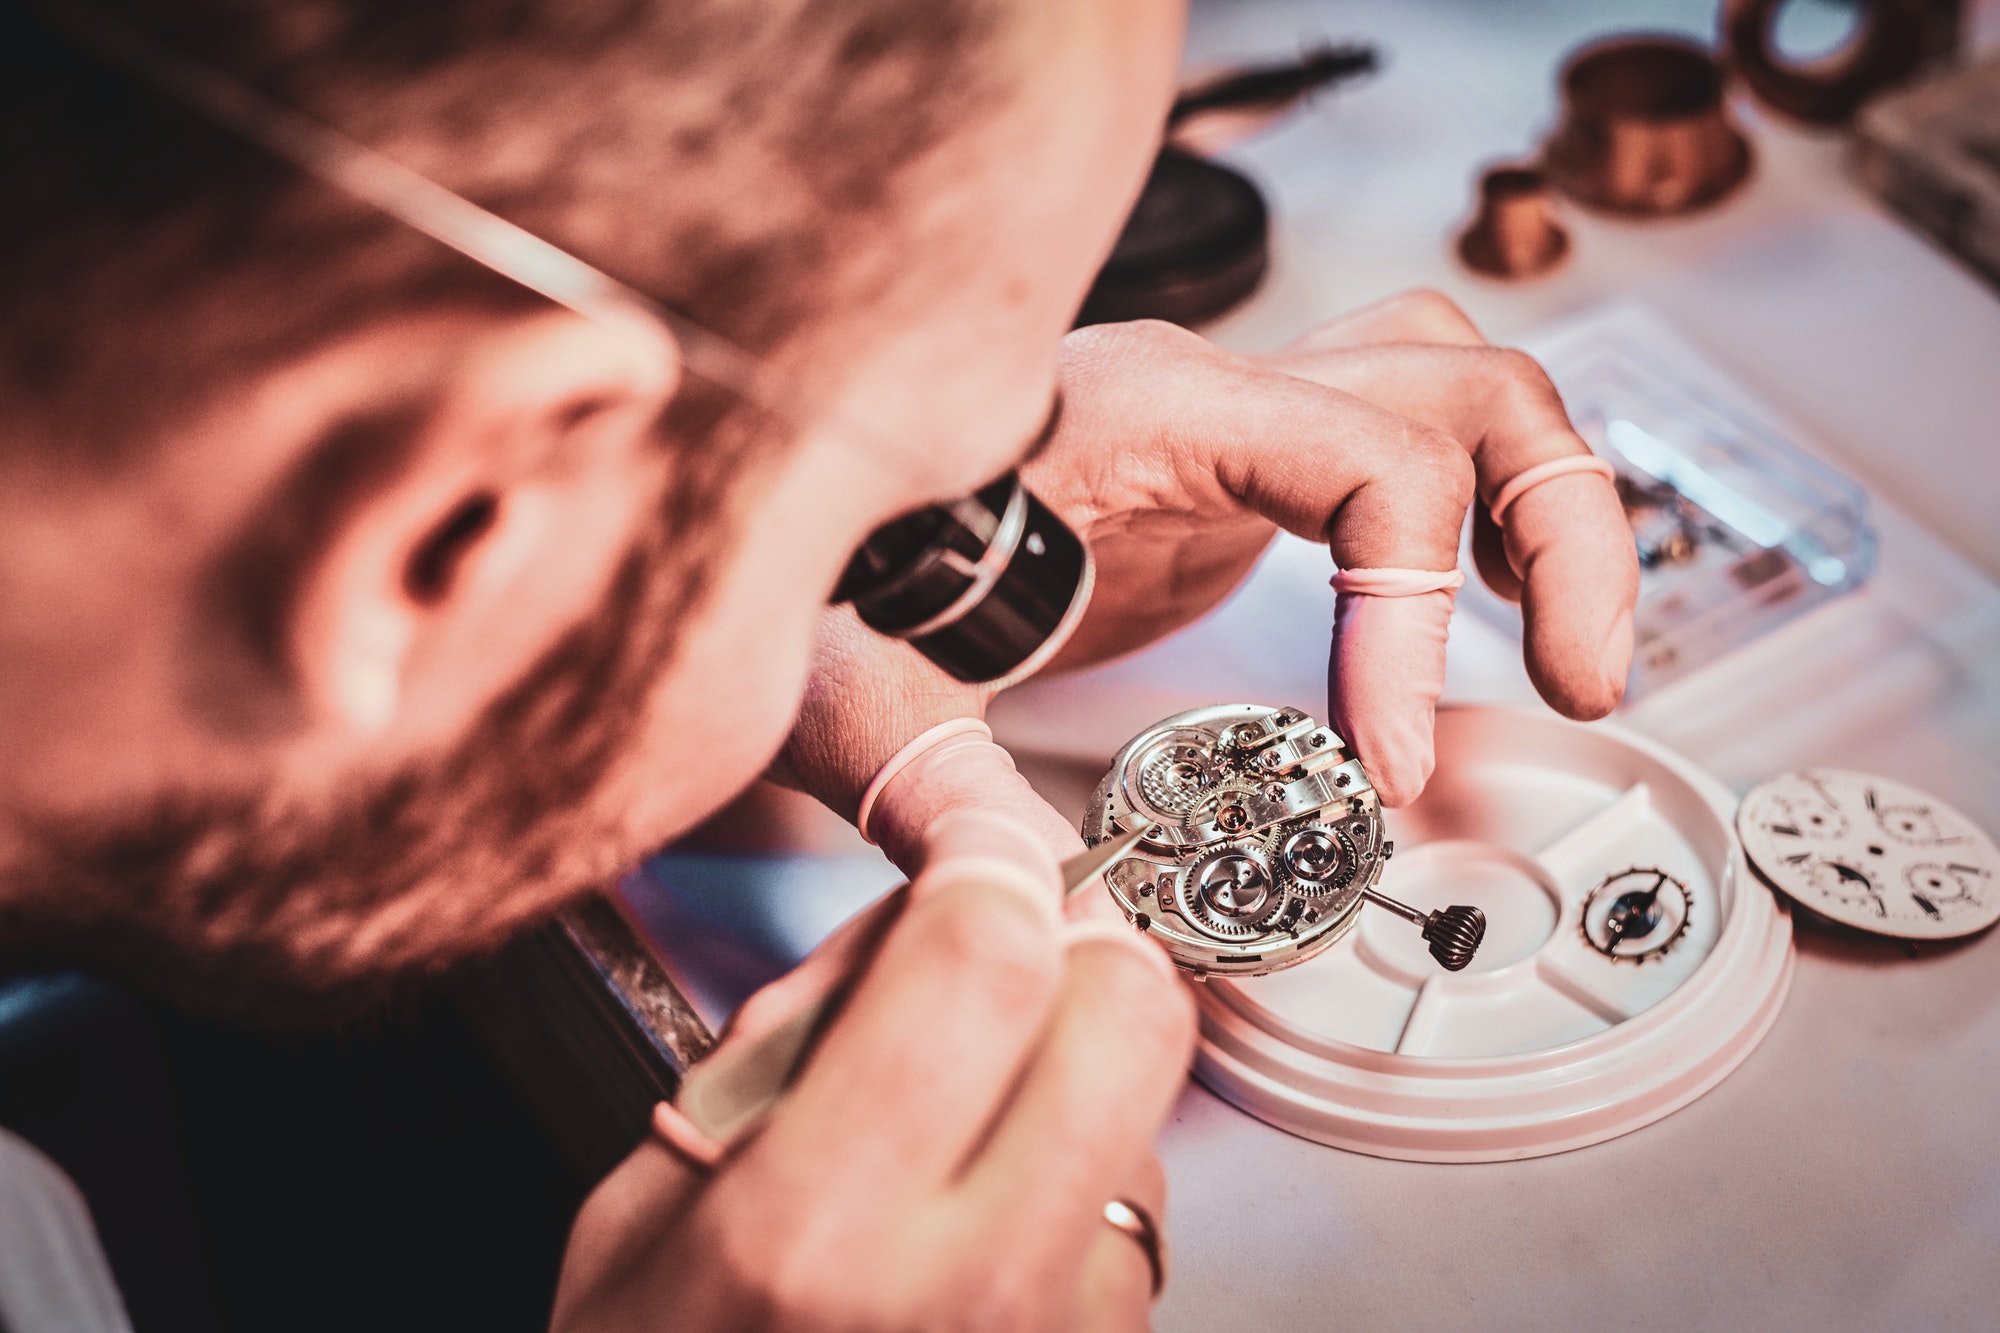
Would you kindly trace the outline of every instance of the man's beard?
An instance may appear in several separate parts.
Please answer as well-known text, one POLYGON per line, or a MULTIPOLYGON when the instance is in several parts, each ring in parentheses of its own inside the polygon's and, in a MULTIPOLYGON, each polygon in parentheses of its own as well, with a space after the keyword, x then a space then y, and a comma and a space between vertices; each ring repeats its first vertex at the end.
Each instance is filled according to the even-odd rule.
MULTIPOLYGON (((138 814, 42 827, 24 861, 4 867, 8 894, 0 900, 0 956, 11 965, 80 967, 126 981, 193 1010, 262 1027, 314 1025, 347 1020, 464 957, 491 950, 568 900, 607 884, 640 849, 604 797, 617 779, 683 626, 699 604, 722 545, 724 500, 754 468, 749 439, 696 460, 681 446, 682 481, 625 557, 598 613, 565 636, 524 678, 494 702, 459 744, 306 813, 259 796, 163 797, 138 814)), ((720 447, 721 423, 711 420, 697 438, 720 447)))

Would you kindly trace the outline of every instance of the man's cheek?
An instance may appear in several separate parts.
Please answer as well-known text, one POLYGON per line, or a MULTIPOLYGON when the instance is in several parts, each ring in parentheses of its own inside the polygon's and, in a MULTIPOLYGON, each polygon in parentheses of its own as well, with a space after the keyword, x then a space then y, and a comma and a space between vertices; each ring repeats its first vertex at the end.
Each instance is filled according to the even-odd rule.
POLYGON ((734 615, 703 627, 712 631, 687 644, 679 666, 670 666, 638 752, 634 808, 647 851, 689 831, 722 808, 765 773, 791 729, 807 677, 817 607, 788 608, 782 624, 742 625, 734 615))

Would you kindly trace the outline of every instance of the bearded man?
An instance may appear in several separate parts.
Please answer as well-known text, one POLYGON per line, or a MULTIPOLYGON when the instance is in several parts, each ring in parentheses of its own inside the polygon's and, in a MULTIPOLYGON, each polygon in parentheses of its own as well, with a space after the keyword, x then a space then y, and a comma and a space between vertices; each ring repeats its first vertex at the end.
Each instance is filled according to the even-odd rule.
MULTIPOLYGON (((1331 713, 1392 805, 1422 789, 1460 531, 1470 509, 1480 573, 1525 608, 1528 669, 1554 708, 1592 718, 1616 705, 1631 652, 1632 544, 1614 493, 1589 467, 1525 473, 1588 454, 1532 361, 1488 345, 1445 299, 1416 293, 1333 323, 1272 357, 1240 358, 1168 325, 1069 326, 1151 164, 1172 93, 1183 15, 1171 0, 446 0, 176 0, 154 5, 7 2, 0 30, 8 203, 0 230, 0 945, 12 961, 90 967, 211 1012, 332 1019, 366 1007, 387 983, 493 948, 698 822, 769 769, 851 817, 889 757, 940 723, 979 717, 992 689, 962 682, 827 601, 852 553, 881 524, 1019 473, 1095 554, 1096 594, 1054 668, 1126 653, 1193 620, 1231 591, 1280 528, 1328 543, 1342 569, 1433 571, 1440 586, 1351 616, 1335 636, 1331 713), (607 316, 425 217, 498 219, 659 312, 652 326, 607 316)), ((872 802, 867 827, 915 886, 872 918, 867 969, 779 1111, 716 1158, 652 1138, 599 1186, 575 1223, 554 1316, 557 1327, 1058 1327, 1141 1324, 1154 1282, 1149 1253, 1106 1221, 1106 1199, 1158 1218, 1163 1192, 1151 1144, 1186 1068, 1192 1011, 1163 956, 1137 934, 1064 918, 1055 867, 1077 838, 989 743, 964 743, 872 802)), ((857 955, 853 935, 749 1005, 736 1031, 766 1027, 857 955)), ((24 1198, 42 1177, 18 1168, 0 1186, 24 1198)))

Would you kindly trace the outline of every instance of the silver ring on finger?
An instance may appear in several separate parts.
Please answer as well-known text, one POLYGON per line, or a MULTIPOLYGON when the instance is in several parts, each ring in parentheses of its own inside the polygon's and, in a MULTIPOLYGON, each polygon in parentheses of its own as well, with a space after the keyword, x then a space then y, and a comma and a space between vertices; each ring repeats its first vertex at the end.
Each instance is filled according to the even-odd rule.
POLYGON ((1151 1297, 1157 1299, 1163 1289, 1166 1275, 1164 1246, 1157 1224, 1149 1212, 1139 1204, 1116 1197, 1105 1204, 1102 1211, 1103 1220, 1114 1229, 1129 1237, 1139 1246, 1149 1265, 1151 1277, 1151 1297))

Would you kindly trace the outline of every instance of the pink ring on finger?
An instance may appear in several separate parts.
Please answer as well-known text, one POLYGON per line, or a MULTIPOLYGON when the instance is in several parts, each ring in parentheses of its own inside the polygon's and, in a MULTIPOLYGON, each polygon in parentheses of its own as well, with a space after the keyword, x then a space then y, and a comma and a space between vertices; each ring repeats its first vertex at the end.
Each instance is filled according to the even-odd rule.
POLYGON ((1467 581, 1463 570, 1434 571, 1388 567, 1341 569, 1332 578, 1331 585, 1337 593, 1392 598, 1411 597, 1439 591, 1455 591, 1467 581))
POLYGON ((931 727, 900 748, 881 767, 863 792, 857 814, 857 826, 864 840, 872 845, 876 842, 869 828, 875 805, 891 783, 915 761, 944 743, 963 736, 975 736, 991 743, 992 731, 981 719, 957 716, 931 727))
POLYGON ((1487 508, 1496 524, 1503 524, 1505 514, 1523 494, 1542 483, 1564 476, 1586 472, 1598 474, 1608 481, 1615 481, 1616 471, 1608 461, 1591 454, 1581 454, 1555 459, 1527 468, 1502 485, 1487 508))

